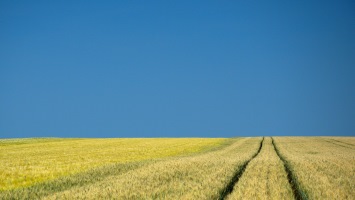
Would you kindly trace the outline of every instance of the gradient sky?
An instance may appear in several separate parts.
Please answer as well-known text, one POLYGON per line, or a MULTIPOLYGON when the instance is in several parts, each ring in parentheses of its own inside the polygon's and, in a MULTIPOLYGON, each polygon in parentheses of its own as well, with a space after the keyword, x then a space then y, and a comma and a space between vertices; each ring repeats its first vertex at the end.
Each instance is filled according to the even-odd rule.
POLYGON ((2 0, 0 4, 0 138, 13 137, 218 137, 278 135, 355 135, 355 4, 353 0, 253 1, 68 1, 24 1, 2 0))

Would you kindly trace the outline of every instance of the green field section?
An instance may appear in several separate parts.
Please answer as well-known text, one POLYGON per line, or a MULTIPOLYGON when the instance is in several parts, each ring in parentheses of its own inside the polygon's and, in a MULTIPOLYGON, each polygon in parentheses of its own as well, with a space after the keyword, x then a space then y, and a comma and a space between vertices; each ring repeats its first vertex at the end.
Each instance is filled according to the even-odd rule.
POLYGON ((275 137, 274 139, 276 146, 279 150, 280 154, 287 162, 287 164, 293 173, 293 178, 298 185, 297 186, 300 193, 307 199, 354 199, 355 195, 355 147, 351 144, 354 144, 355 138, 327 137, 275 137))
POLYGON ((288 181, 287 176, 283 163, 278 156, 275 150, 270 137, 264 139, 262 148, 260 152, 248 165, 239 180, 235 185, 232 193, 228 197, 228 199, 292 199, 294 198, 291 186, 288 181))
POLYGON ((0 191, 14 189, 29 186, 46 181, 53 180, 63 176, 71 175, 109 164, 126 163, 148 160, 165 158, 173 156, 186 155, 207 151, 228 142, 228 139, 218 138, 177 138, 173 139, 165 138, 160 138, 142 139, 138 138, 130 139, 63 139, 47 138, 39 139, 6 139, 0 140, 0 158, 1 162, 0 167, 0 191))

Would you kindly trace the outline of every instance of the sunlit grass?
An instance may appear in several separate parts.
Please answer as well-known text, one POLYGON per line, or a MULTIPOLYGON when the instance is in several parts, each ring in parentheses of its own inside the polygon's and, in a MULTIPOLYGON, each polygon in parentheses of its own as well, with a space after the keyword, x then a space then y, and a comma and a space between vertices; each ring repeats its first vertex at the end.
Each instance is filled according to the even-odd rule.
POLYGON ((125 163, 162 158, 173 156, 190 154, 207 150, 221 145, 227 139, 219 138, 210 139, 202 138, 181 138, 173 139, 161 138, 141 139, 137 138, 133 139, 48 139, 12 139, 0 140, 0 158, 1 162, 0 167, 0 190, 6 190, 29 186, 41 182, 55 179, 59 177, 75 174, 93 168, 113 163, 125 163))

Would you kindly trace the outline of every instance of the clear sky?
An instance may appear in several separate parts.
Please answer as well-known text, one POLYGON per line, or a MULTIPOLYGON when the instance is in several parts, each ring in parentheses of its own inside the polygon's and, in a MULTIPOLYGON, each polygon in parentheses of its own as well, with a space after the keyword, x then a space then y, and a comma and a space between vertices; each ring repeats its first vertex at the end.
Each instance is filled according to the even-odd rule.
POLYGON ((24 1, 0 0, 0 137, 221 137, 273 135, 355 135, 355 4, 353 0, 247 1, 134 1, 24 1))

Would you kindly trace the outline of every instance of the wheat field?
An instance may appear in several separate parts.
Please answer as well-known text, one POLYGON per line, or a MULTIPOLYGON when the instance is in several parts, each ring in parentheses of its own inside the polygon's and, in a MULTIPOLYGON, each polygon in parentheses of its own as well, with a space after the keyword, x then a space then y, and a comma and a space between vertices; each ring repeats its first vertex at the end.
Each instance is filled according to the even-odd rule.
POLYGON ((310 199, 355 199, 355 138, 324 137, 286 137, 284 138, 275 138, 275 141, 280 152, 288 162, 299 184, 300 189, 304 196, 310 199))
POLYGON ((222 138, 208 139, 201 138, 183 139, 142 139, 136 138, 134 139, 37 139, 9 140, 0 140, 0 158, 1 162, 0 169, 0 186, 0 190, 15 189, 19 187, 28 186, 45 181, 52 180, 59 177, 73 174, 104 165, 115 163, 125 163, 182 155, 203 151, 221 144, 227 140, 222 138))
POLYGON ((355 199, 355 161, 354 157, 355 145, 355 138, 351 137, 250 137, 246 138, 153 138, 111 139, 87 139, 81 138, 73 139, 51 138, 23 139, 10 139, 0 140, 0 199, 230 199, 355 199))
POLYGON ((94 184, 70 190, 47 197, 49 199, 73 198, 78 199, 103 199, 107 198, 122 199, 160 199, 164 198, 171 199, 193 199, 197 197, 200 199, 217 199, 226 184, 233 175, 234 171, 236 170, 257 151, 261 138, 249 138, 238 140, 230 146, 220 151, 211 152, 203 155, 173 159, 152 164, 145 167, 130 171, 117 177, 113 176, 94 184))
POLYGON ((243 199, 246 197, 253 199, 294 199, 291 186, 288 184, 287 175, 282 162, 276 153, 274 147, 272 143, 271 138, 265 138, 263 145, 263 147, 257 157, 250 162, 242 176, 239 181, 235 186, 233 191, 229 197, 229 199, 243 199))

